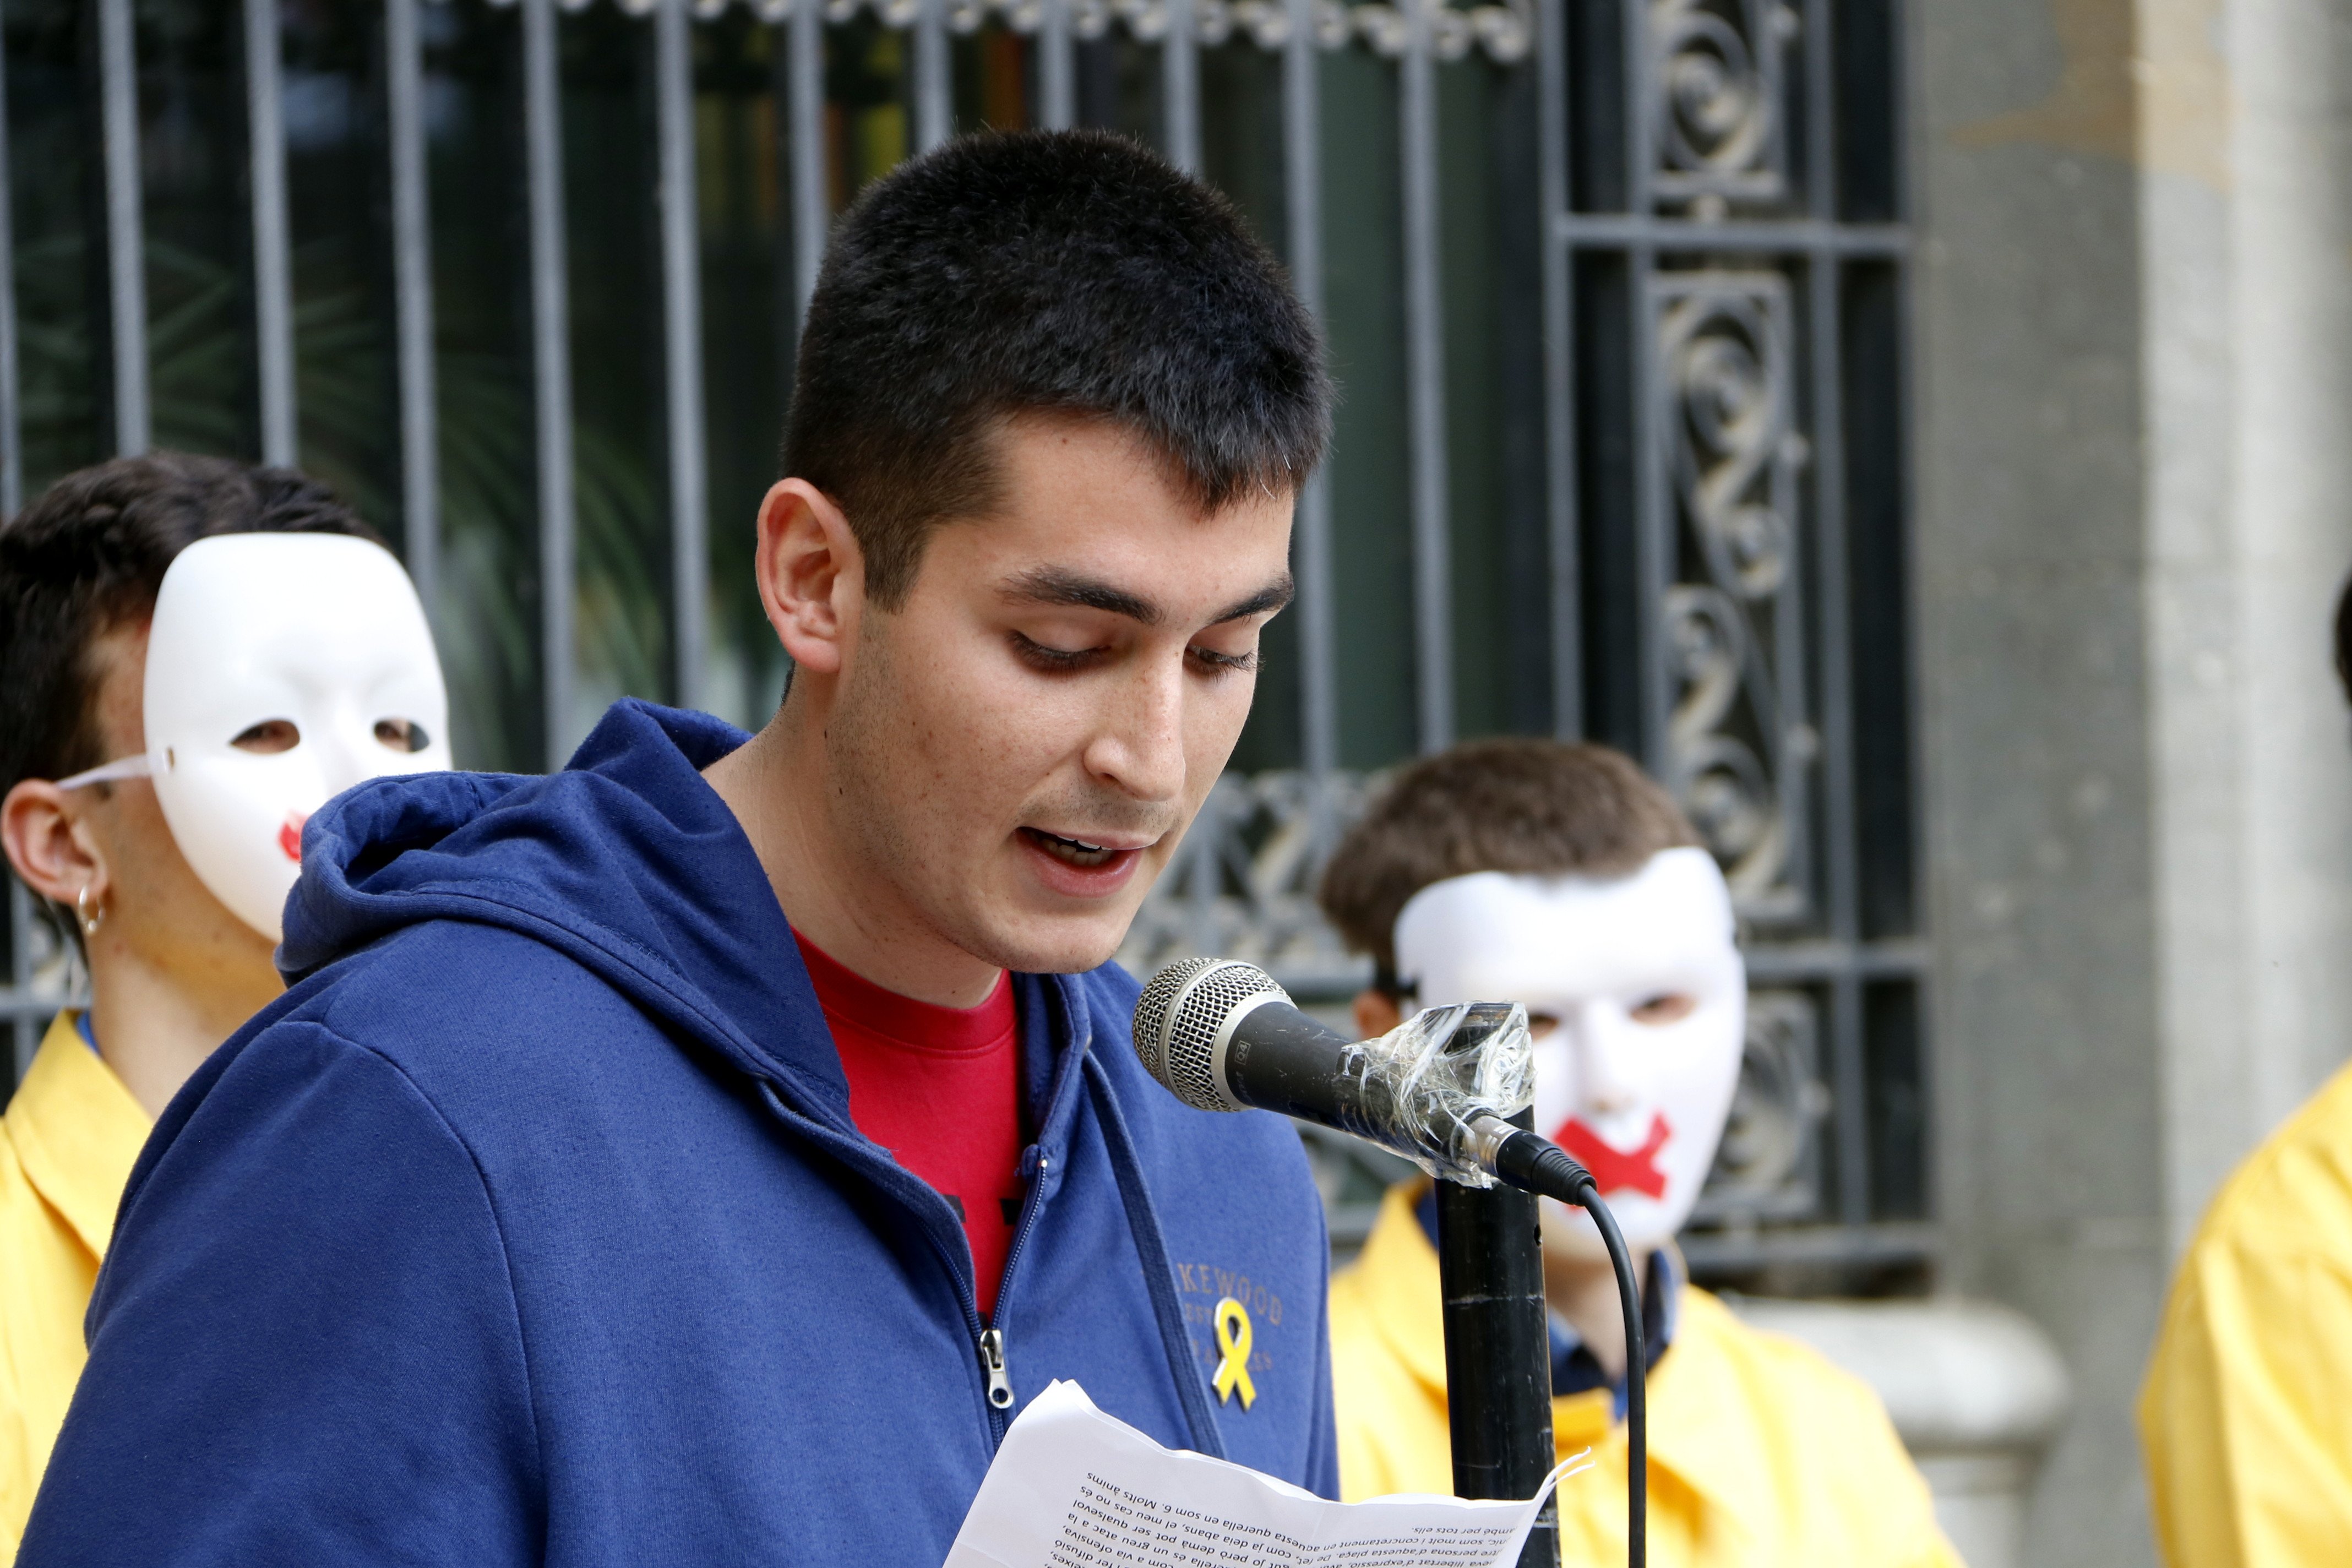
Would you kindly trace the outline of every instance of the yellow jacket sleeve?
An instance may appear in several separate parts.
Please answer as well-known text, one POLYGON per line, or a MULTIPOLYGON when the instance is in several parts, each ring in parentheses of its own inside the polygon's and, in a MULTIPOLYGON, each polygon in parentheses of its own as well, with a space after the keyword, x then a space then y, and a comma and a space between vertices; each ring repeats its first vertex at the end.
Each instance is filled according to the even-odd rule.
POLYGON ((2170 1568, 2276 1568, 2352 1563, 2352 1253, 2225 1237, 2202 1242, 2189 1254, 2173 1290, 2139 1408, 2157 1534, 2170 1568))
POLYGON ((2209 1213, 2174 1281, 2138 1409, 2156 1532, 2170 1568, 2287 1568, 2352 1563, 2352 1072, 2341 1074, 2234 1175, 2209 1213))

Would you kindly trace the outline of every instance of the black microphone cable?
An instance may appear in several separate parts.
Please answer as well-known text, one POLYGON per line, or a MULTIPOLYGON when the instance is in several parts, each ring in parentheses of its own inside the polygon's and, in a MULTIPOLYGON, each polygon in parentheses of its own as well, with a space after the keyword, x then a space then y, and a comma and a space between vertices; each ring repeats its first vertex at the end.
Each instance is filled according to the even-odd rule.
POLYGON ((1490 1116, 1475 1119, 1474 1134, 1491 1135, 1496 1128, 1508 1134, 1493 1146, 1486 1163, 1498 1179, 1516 1188, 1585 1209, 1602 1237, 1616 1280, 1626 1340, 1627 1425, 1629 1451, 1628 1496, 1628 1568, 1646 1568, 1646 1356, 1640 1291, 1633 1261, 1621 1232, 1591 1173, 1567 1152, 1547 1140, 1490 1116))

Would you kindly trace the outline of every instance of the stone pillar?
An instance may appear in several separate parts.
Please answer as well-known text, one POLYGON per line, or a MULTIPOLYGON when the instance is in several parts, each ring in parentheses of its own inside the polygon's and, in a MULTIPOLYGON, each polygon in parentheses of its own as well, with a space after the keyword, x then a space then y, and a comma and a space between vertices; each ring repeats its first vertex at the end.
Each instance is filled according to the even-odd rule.
POLYGON ((2054 1342, 2077 1393, 2074 1416, 2050 1449, 2026 1511, 2022 1563, 2143 1568, 2153 1556, 2129 1409, 2163 1289, 2161 1127, 2150 853, 2140 227, 2129 0, 1972 0, 1907 7, 1917 60, 1914 119, 1919 226, 1916 583, 1927 857, 1937 966, 1934 1018, 1938 1189, 1951 1288, 2019 1308, 2054 1342))
POLYGON ((2148 680, 2155 742, 2154 814, 2168 1244, 2177 1254, 2219 1181, 2352 1049, 2352 759, 2346 704, 2329 663, 2331 605, 2352 561, 2352 14, 2317 0, 2140 0, 2144 395, 2148 426, 2148 680))
POLYGON ((2074 1383, 2075 1413, 2050 1452, 2027 1516, 2022 1563, 2140 1565, 2153 1560, 2132 1410, 2171 1258, 2222 1175, 2352 1048, 2352 729, 2328 665, 2328 606, 2352 560, 2352 9, 2317 0, 1975 0, 1912 7, 1919 226, 1916 582, 1929 875, 1936 919, 1938 1177, 1954 1287, 2018 1306, 2052 1335, 2074 1383))

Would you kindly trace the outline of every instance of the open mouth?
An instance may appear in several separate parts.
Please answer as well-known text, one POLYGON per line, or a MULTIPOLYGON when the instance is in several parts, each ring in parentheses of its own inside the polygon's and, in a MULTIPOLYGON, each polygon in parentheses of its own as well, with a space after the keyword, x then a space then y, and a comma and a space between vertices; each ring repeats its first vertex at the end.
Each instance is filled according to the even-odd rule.
POLYGON ((1129 851, 1055 835, 1032 827, 1024 827, 1019 831, 1034 845, 1055 858, 1067 865, 1083 869, 1098 868, 1108 864, 1116 858, 1129 851))

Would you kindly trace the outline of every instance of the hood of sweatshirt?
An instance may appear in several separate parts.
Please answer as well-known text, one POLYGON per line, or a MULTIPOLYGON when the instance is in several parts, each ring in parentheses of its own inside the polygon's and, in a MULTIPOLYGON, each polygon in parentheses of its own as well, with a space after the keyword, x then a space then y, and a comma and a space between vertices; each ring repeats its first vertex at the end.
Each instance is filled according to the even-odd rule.
POLYGON ((699 773, 750 739, 744 731, 708 715, 625 699, 611 709, 561 773, 543 776, 442 773, 380 777, 336 797, 305 826, 302 874, 289 900, 278 963, 290 986, 413 923, 446 918, 509 928, 566 952, 655 1015, 733 1059, 745 1072, 776 1082, 799 1109, 847 1130, 848 1088, 782 908, 734 815, 699 773), (736 1020, 764 1016, 782 1026, 754 1040, 736 1020))

